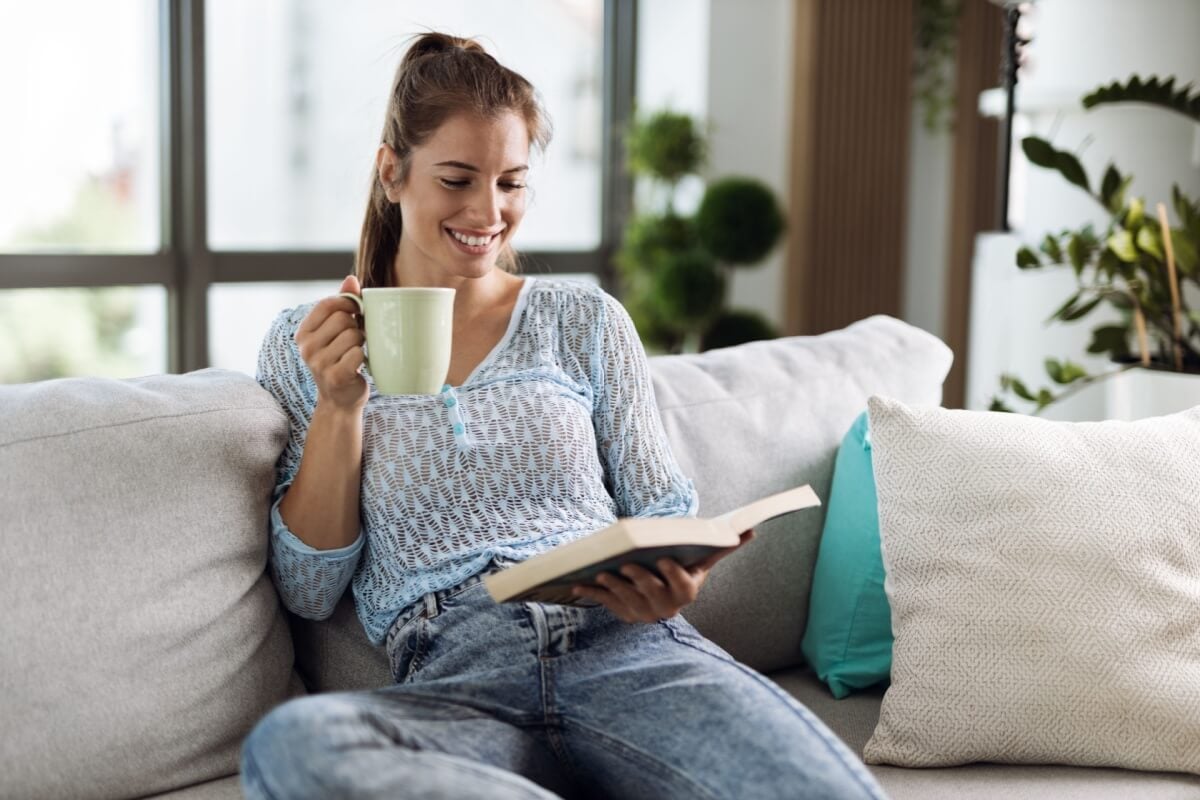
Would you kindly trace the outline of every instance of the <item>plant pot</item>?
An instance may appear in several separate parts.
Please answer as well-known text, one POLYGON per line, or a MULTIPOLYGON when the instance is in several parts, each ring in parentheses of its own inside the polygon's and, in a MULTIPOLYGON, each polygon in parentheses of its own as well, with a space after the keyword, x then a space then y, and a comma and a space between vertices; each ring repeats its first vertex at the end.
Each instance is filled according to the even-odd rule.
POLYGON ((1200 374, 1189 372, 1181 373, 1154 367, 1136 367, 1113 376, 1104 382, 1107 419, 1133 420, 1174 413, 1200 405, 1200 374))

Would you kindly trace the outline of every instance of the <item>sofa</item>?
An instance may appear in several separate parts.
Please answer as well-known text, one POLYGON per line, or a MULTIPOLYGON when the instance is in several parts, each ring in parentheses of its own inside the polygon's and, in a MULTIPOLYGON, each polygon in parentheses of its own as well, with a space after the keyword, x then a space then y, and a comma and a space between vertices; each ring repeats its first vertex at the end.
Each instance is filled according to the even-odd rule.
MULTIPOLYGON (((391 680, 386 655, 365 639, 349 589, 327 621, 299 619, 283 609, 267 572, 267 519, 276 459, 284 444, 288 422, 273 398, 244 373, 211 369, 123 380, 80 378, 0 387, 0 600, 3 640, 0 659, 0 798, 172 798, 198 800, 240 797, 237 774, 240 745, 257 720, 291 696, 383 686, 391 680)), ((661 417, 679 463, 697 485, 701 516, 714 516, 763 495, 806 483, 826 498, 841 437, 875 394, 915 405, 938 405, 952 353, 935 337, 891 317, 876 316, 822 336, 781 338, 696 354, 655 356, 650 361, 661 417)), ((884 684, 836 701, 801 657, 812 573, 822 531, 823 509, 810 509, 763 523, 754 542, 719 563, 685 617, 732 655, 767 675, 817 714, 860 755, 879 718, 884 684)), ((1035 798, 1200 798, 1200 776, 1127 770, 978 763, 932 770, 871 765, 881 784, 895 800, 1035 798)))

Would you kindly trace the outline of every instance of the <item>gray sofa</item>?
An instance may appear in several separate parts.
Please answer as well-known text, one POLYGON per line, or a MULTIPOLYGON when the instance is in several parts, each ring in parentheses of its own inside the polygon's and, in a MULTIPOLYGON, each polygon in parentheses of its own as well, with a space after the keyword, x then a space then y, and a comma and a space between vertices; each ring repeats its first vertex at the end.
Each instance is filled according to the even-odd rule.
MULTIPOLYGON (((0 656, 0 798, 234 798, 240 796, 236 775, 240 743, 258 718, 291 695, 381 686, 390 680, 385 655, 366 641, 347 591, 332 618, 321 623, 295 618, 283 610, 266 573, 266 519, 275 459, 283 446, 287 422, 274 400, 246 375, 219 370, 127 380, 72 379, 0 388, 0 596, 4 641, 0 656)), ((915 404, 937 404, 950 352, 933 337, 889 317, 875 317, 821 337, 795 337, 690 355, 651 359, 659 408, 678 460, 699 488, 701 515, 716 515, 756 497, 807 482, 826 498, 838 443, 873 393, 915 404)), ((801 662, 800 647, 823 510, 788 515, 760 526, 758 539, 720 564, 686 615, 703 633, 801 699, 859 754, 878 717, 883 688, 836 701, 801 662)), ((1108 769, 978 764, 946 769, 872 768, 893 798, 1200 798, 1200 777, 1108 769)))

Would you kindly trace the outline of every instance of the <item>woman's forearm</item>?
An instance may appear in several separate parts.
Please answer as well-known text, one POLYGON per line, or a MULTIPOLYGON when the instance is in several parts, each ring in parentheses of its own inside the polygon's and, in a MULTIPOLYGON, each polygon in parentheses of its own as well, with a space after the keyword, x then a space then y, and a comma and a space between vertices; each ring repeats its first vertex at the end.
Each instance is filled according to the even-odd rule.
POLYGON ((362 410, 347 411, 330 407, 324 409, 318 402, 309 427, 299 470, 280 504, 280 515, 290 531, 311 547, 323 550, 340 548, 354 543, 360 532, 360 489, 362 458, 362 410))

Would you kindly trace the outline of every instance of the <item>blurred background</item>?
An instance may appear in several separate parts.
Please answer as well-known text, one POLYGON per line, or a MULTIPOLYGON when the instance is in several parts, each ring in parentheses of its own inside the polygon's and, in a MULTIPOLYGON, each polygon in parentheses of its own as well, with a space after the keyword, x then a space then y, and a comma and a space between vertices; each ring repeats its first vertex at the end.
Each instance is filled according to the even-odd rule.
MULTIPOLYGON (((632 304, 629 238, 640 218, 665 212, 699 220, 723 178, 750 181, 781 224, 748 259, 721 254, 663 266, 674 278, 654 283, 661 298, 635 313, 649 352, 683 352, 771 336, 822 333, 878 312, 900 317, 939 336, 956 351, 945 404, 984 408, 995 401, 1002 375, 1035 374, 1056 353, 1097 372, 1117 353, 1088 353, 1089 330, 1045 324, 1080 281, 1080 270, 1018 269, 1018 252, 1052 233, 1092 225, 1098 237, 1117 213, 1088 197, 1056 167, 1031 162, 1021 140, 1034 135, 1075 156, 1096 195, 1107 164, 1118 162, 1126 196, 1168 203, 1171 223, 1186 232, 1188 207, 1171 202, 1173 188, 1200 197, 1200 125, 1185 113, 1151 113, 1137 103, 1087 110, 1080 99, 1101 85, 1140 75, 1173 76, 1177 89, 1200 75, 1200 1, 1041 0, 1035 3, 964 0, 463 0, 60 0, 54 3, 0 2, 0 383, 79 375, 129 376, 216 366, 252 373, 266 325, 281 309, 331 294, 351 267, 391 76, 411 36, 430 29, 473 37, 538 87, 555 125, 555 139, 531 172, 532 204, 516 240, 527 274, 560 274, 595 281, 632 304), (632 132, 658 112, 688 119, 703 144, 696 160, 669 179, 631 163, 632 132)), ((1100 406, 1064 414, 1105 414, 1100 406)))

